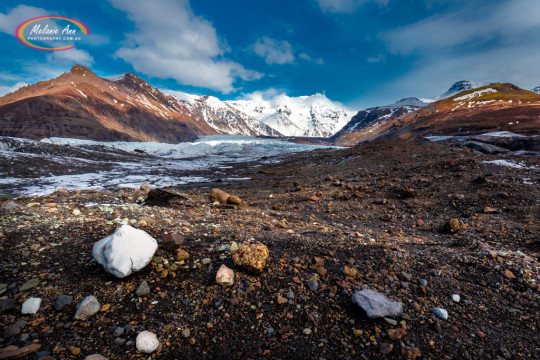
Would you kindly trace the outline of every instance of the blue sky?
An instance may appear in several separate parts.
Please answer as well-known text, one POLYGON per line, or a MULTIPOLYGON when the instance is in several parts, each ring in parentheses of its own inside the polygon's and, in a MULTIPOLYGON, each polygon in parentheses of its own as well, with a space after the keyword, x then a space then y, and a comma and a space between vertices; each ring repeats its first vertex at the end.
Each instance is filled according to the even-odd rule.
POLYGON ((478 82, 508 81, 528 89, 540 84, 540 1, 536 0, 295 0, 254 1, 250 0, 219 1, 215 0, 104 0, 100 1, 28 0, 4 0, 0 6, 0 45, 4 52, 0 60, 0 94, 23 84, 48 79, 68 70, 75 63, 86 65, 100 76, 133 72, 157 87, 203 94, 211 94, 223 99, 244 98, 257 91, 269 96, 280 92, 295 96, 325 93, 328 98, 358 109, 392 102, 402 97, 413 96, 429 98, 442 94, 454 81, 466 79, 478 82), (59 15, 78 19, 89 27, 92 35, 75 44, 76 49, 57 52, 40 51, 21 45, 13 35, 16 27, 25 20, 42 15, 59 15))

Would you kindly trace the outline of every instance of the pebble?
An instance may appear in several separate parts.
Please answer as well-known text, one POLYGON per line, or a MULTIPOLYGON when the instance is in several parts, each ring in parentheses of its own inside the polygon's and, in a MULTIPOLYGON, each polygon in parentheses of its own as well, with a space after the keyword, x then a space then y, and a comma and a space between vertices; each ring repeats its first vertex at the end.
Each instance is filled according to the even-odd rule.
POLYGON ((216 275, 216 283, 217 283, 222 286, 226 287, 231 286, 234 284, 234 279, 235 275, 233 270, 229 268, 224 264, 222 264, 218 271, 216 275))
POLYGON ((393 345, 388 343, 385 343, 381 345, 380 349, 380 353, 386 355, 392 352, 393 348, 393 345))
POLYGON ((211 263, 211 259, 209 258, 203 258, 201 261, 201 262, 203 265, 207 265, 211 263))
POLYGON ((403 311, 402 305, 399 302, 388 299, 382 294, 368 289, 364 289, 361 291, 355 292, 352 298, 353 302, 364 310, 369 318, 372 319, 384 317, 398 317, 403 311))
POLYGON ((268 248, 263 244, 259 242, 255 243, 245 243, 238 251, 234 252, 232 256, 234 264, 238 266, 244 267, 246 270, 254 272, 259 272, 263 270, 266 264, 269 254, 268 248))
POLYGON ((459 220, 455 218, 453 218, 444 224, 442 230, 444 233, 451 234, 457 233, 460 229, 461 228, 459 220))
POLYGON ((460 296, 457 294, 453 294, 452 296, 451 294, 451 299, 452 301, 457 303, 460 302, 460 296))
POLYGON ((119 328, 116 328, 114 332, 114 336, 117 337, 121 336, 125 331, 126 330, 122 327, 117 327, 119 328))
POLYGON ((308 285, 309 290, 313 291, 317 291, 319 285, 318 282, 319 281, 313 280, 309 282, 308 285))
POLYGON ((12 299, 0 299, 0 314, 11 311, 16 309, 18 305, 18 303, 16 300, 12 299))
POLYGON ((306 329, 302 329, 304 330, 302 331, 304 335, 310 335, 312 332, 313 331, 309 328, 304 328, 306 329))
POLYGON ((159 347, 160 343, 157 337, 154 333, 147 331, 143 331, 139 333, 136 339, 136 347, 138 351, 148 354, 152 353, 159 347))
POLYGON ((39 279, 35 278, 28 281, 24 284, 23 284, 19 290, 19 292, 22 292, 31 289, 35 287, 39 284, 39 279))
POLYGON ((75 319, 79 320, 88 318, 100 311, 101 305, 95 296, 91 295, 84 298, 77 307, 76 312, 74 316, 75 319))
POLYGON ((183 243, 184 239, 183 236, 177 233, 173 233, 171 234, 167 234, 163 239, 161 245, 162 248, 168 251, 174 251, 178 250, 183 243))
POLYGON ((3 338, 6 339, 6 340, 19 335, 21 332, 23 327, 26 326, 27 322, 23 320, 19 320, 14 324, 8 327, 3 333, 3 338))
POLYGON ((36 314, 40 307, 42 302, 42 298, 30 298, 23 303, 21 313, 24 314, 36 314))
POLYGON ((150 294, 150 289, 146 280, 143 280, 143 281, 137 288, 135 292, 137 296, 144 296, 150 294))
POLYGON ((239 247, 237 243, 233 241, 230 245, 230 252, 232 253, 236 252, 239 248, 239 247))
POLYGON ((55 301, 54 306, 57 311, 60 311, 67 306, 71 305, 72 303, 73 298, 70 296, 64 295, 60 295, 55 301))
POLYGON ((107 358, 99 354, 93 354, 88 356, 83 360, 107 360, 107 358))
POLYGON ((447 320, 448 318, 448 313, 445 309, 436 307, 436 308, 433 309, 432 312, 435 316, 443 320, 447 320))
POLYGON ((182 330, 181 335, 185 338, 189 338, 190 336, 190 329, 186 328, 187 329, 182 330))
POLYGON ((76 216, 81 214, 81 211, 78 209, 73 209, 72 214, 76 216))
POLYGON ((288 299, 293 299, 294 297, 294 292, 290 291, 292 292, 288 292, 284 294, 284 297, 288 299))
POLYGON ((419 279, 419 284, 422 286, 426 287, 428 284, 427 280, 425 279, 419 279))

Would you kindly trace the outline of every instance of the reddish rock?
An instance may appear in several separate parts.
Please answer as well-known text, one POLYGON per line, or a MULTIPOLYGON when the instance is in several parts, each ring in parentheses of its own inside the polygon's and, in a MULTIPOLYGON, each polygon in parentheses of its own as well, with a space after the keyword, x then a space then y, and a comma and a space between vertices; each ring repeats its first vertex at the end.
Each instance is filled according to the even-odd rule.
POLYGON ((453 218, 444 224, 442 229, 443 233, 452 234, 457 233, 460 229, 461 228, 459 220, 455 218, 453 218))
POLYGON ((487 214, 495 214, 499 212, 497 209, 487 206, 485 207, 484 208, 484 213, 487 214))
POLYGON ((179 249, 182 244, 184 240, 183 236, 177 233, 171 233, 173 234, 168 234, 164 237, 162 242, 161 245, 162 248, 168 251, 175 251, 179 249))
POLYGON ((222 190, 215 188, 211 190, 210 194, 210 198, 212 201, 216 201, 222 204, 228 203, 227 202, 228 197, 229 199, 230 194, 222 190))

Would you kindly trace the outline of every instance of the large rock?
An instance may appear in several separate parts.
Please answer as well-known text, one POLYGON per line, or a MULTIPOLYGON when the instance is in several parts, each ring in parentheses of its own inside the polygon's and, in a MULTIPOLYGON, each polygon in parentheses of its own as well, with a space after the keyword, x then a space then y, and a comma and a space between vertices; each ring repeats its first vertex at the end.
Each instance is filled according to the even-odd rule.
POLYGON ((159 347, 160 343, 156 335, 151 332, 147 331, 143 331, 139 333, 136 339, 136 346, 137 350, 143 353, 149 354, 155 351, 159 347))
POLYGON ((189 202, 189 198, 188 194, 183 193, 177 190, 170 188, 162 188, 158 189, 151 189, 148 193, 146 201, 146 205, 161 206, 168 206, 181 205, 189 202))
POLYGON ((225 204, 230 196, 231 195, 222 190, 215 188, 211 190, 210 194, 210 198, 212 201, 216 201, 222 204, 225 204))
POLYGON ((60 295, 55 301, 54 306, 57 311, 61 311, 64 307, 69 306, 72 304, 72 300, 73 300, 71 296, 64 295, 60 295))
POLYGON ((168 251, 175 251, 179 249, 182 244, 184 240, 183 236, 177 233, 172 233, 174 234, 167 234, 163 239, 161 245, 162 248, 168 251))
POLYGON ((223 287, 232 286, 234 283, 234 271, 226 266, 225 264, 222 264, 216 275, 216 282, 220 285, 225 286, 223 287))
POLYGON ((101 309, 101 305, 95 296, 90 295, 84 298, 78 306, 75 314, 74 318, 78 320, 88 318, 97 313, 101 309))
POLYGON ((258 242, 256 243, 246 243, 238 250, 232 255, 233 261, 235 265, 243 267, 249 271, 258 272, 262 271, 266 264, 267 259, 269 255, 268 249, 263 243, 258 242))
POLYGON ((361 307, 366 313, 368 317, 372 319, 386 317, 399 317, 403 311, 402 305, 399 302, 388 299, 382 294, 368 289, 364 289, 361 291, 357 292, 353 295, 352 300, 355 304, 361 307))
POLYGON ((16 309, 18 305, 18 302, 14 299, 0 299, 0 314, 4 314, 3 313, 12 311, 16 309))
POLYGON ((157 241, 145 232, 134 228, 128 225, 123 225, 111 235, 95 243, 93 249, 93 256, 96 261, 103 266, 106 271, 119 278, 123 278, 143 268, 150 262, 158 247, 157 241))

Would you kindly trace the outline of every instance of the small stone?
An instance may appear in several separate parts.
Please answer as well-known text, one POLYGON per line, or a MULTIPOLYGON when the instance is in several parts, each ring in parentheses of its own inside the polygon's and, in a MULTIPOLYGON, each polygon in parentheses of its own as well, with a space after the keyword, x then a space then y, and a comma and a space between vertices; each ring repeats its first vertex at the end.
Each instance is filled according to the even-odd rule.
POLYGON ((19 320, 14 324, 8 327, 3 333, 3 338, 5 339, 9 339, 11 338, 19 335, 24 327, 25 325, 26 327, 27 322, 23 320, 19 320))
POLYGON ((484 213, 487 214, 494 214, 498 213, 498 210, 492 207, 487 206, 485 207, 484 208, 484 213))
POLYGON ((64 187, 60 187, 62 188, 58 188, 57 193, 58 196, 62 197, 66 197, 70 196, 69 190, 66 188, 64 187))
POLYGON ((172 233, 174 234, 167 234, 163 239, 161 245, 161 247, 167 251, 174 251, 178 250, 183 243, 184 239, 185 238, 181 235, 177 233, 172 233))
POLYGON ((393 345, 388 343, 385 343, 381 345, 380 349, 380 353, 386 355, 392 352, 393 348, 393 345))
POLYGON ((313 331, 309 328, 304 328, 302 332, 304 335, 310 335, 312 332, 313 331))
POLYGON ((57 311, 61 311, 63 308, 72 304, 72 300, 73 300, 71 296, 64 295, 60 295, 55 301, 54 306, 57 311))
MULTIPOLYGON (((389 324, 393 326, 396 326, 397 325, 397 321, 393 319, 385 317, 384 320, 389 324)), ((406 314, 402 314, 402 318, 404 315, 406 314)))
POLYGON ((76 216, 81 214, 81 211, 78 209, 73 209, 72 214, 76 216))
POLYGON ((477 336, 481 338, 485 338, 486 336, 486 334, 485 333, 481 331, 477 331, 476 334, 477 336))
POLYGON ((402 355, 406 357, 408 359, 413 360, 421 356, 421 353, 418 347, 412 347, 406 346, 401 349, 402 355))
POLYGON ((510 280, 513 279, 517 278, 516 277, 510 270, 506 269, 503 273, 504 277, 510 280))
POLYGON ((19 290, 19 292, 22 292, 33 288, 39 285, 39 279, 35 278, 34 278, 24 283, 19 290))
POLYGON ((211 263, 211 259, 209 258, 203 258, 201 261, 201 262, 203 265, 207 265, 211 263))
POLYGON ((160 343, 156 335, 151 332, 147 331, 143 331, 139 333, 136 339, 136 346, 137 350, 143 353, 149 354, 154 352, 160 345, 160 343))
POLYGON ((327 272, 327 269, 325 267, 321 266, 320 266, 316 268, 316 272, 321 276, 323 277, 326 276, 327 272))
POLYGON ((294 297, 294 292, 291 291, 284 294, 285 299, 286 298, 289 299, 293 299, 294 297))
POLYGON ((225 264, 222 264, 218 271, 216 275, 216 282, 220 285, 225 287, 234 285, 234 271, 226 266, 225 264))
POLYGON ((453 234, 459 231, 460 229, 460 223, 458 219, 454 218, 453 218, 444 224, 442 229, 443 233, 452 234, 453 234))
POLYGON ((399 340, 402 338, 402 335, 401 331, 394 329, 389 329, 388 328, 387 333, 390 339, 394 341, 399 340))
POLYGON ((123 327, 120 327, 116 328, 114 332, 114 336, 117 337, 122 336, 120 335, 124 334, 125 330, 123 327))
POLYGON ((145 184, 141 184, 140 186, 140 190, 143 191, 150 191, 151 187, 150 185, 145 184))
POLYGON ((83 360, 107 360, 107 358, 99 354, 93 354, 88 356, 83 360))
POLYGON ((436 308, 433 309, 432 312, 435 316, 443 320, 447 320, 448 318, 448 313, 445 309, 436 307, 436 308))
POLYGON ((210 198, 212 201, 216 201, 222 204, 225 204, 230 195, 224 191, 216 188, 215 188, 211 190, 210 194, 210 198))
POLYGON ((283 295, 282 297, 280 293, 277 298, 278 305, 279 304, 283 304, 288 302, 288 300, 283 297, 283 295))
POLYGON ((24 314, 36 314, 40 307, 42 302, 42 298, 30 298, 23 303, 21 313, 24 314))
POLYGON ((38 351, 39 350, 41 346, 40 344, 35 344, 35 343, 30 345, 19 348, 16 347, 11 350, 2 349, 1 358, 4 359, 11 359, 24 358, 25 356, 38 351))
POLYGON ((368 289, 364 289, 355 293, 352 298, 352 301, 363 309, 367 313, 368 318, 372 319, 384 317, 398 317, 403 311, 402 305, 399 302, 388 299, 382 294, 368 289))
POLYGON ((313 280, 309 282, 308 285, 309 290, 313 291, 317 291, 319 285, 317 280, 313 280))
POLYGON ((234 264, 238 266, 242 266, 249 271, 255 272, 259 272, 263 270, 266 265, 266 262, 269 255, 268 249, 263 243, 258 242, 256 243, 249 243, 245 244, 237 251, 232 255, 234 264))
POLYGON ((150 289, 146 280, 143 280, 143 281, 137 288, 135 292, 137 296, 145 296, 149 294, 150 293, 150 289))
POLYGON ((357 329, 356 328, 353 332, 355 337, 361 337, 363 334, 364 333, 363 330, 357 329))
POLYGON ((182 330, 181 335, 185 338, 189 338, 190 336, 190 329, 186 328, 187 329, 182 330))
POLYGON ((77 356, 80 354, 81 350, 80 348, 76 347, 72 347, 70 350, 70 353, 71 351, 72 355, 77 356))
POLYGON ((451 294, 451 299, 452 301, 457 303, 460 302, 460 296, 457 294, 453 294, 452 296, 451 294))
POLYGON ((239 248, 239 247, 237 243, 233 241, 230 245, 230 252, 232 253, 236 252, 239 248))
POLYGON ((18 303, 16 300, 12 299, 0 299, 0 314, 1 314, 12 311, 16 309, 18 305, 18 303))
POLYGON ((420 285, 426 287, 428 284, 427 280, 425 279, 420 279, 418 280, 420 285))
POLYGON ((101 305, 95 296, 91 295, 84 298, 77 307, 76 312, 74 316, 75 319, 79 320, 88 318, 100 311, 101 305))
POLYGON ((343 274, 349 277, 356 277, 358 271, 356 268, 345 265, 343 268, 343 274))
POLYGON ((186 251, 182 249, 178 249, 176 253, 176 260, 181 261, 187 260, 189 257, 189 253, 186 251))
POLYGON ((401 276, 404 281, 408 281, 409 283, 412 279, 412 274, 405 272, 401 272, 401 276))
POLYGON ((15 209, 19 207, 20 206, 16 201, 12 200, 7 200, 2 204, 1 208, 4 210, 10 211, 15 209))

